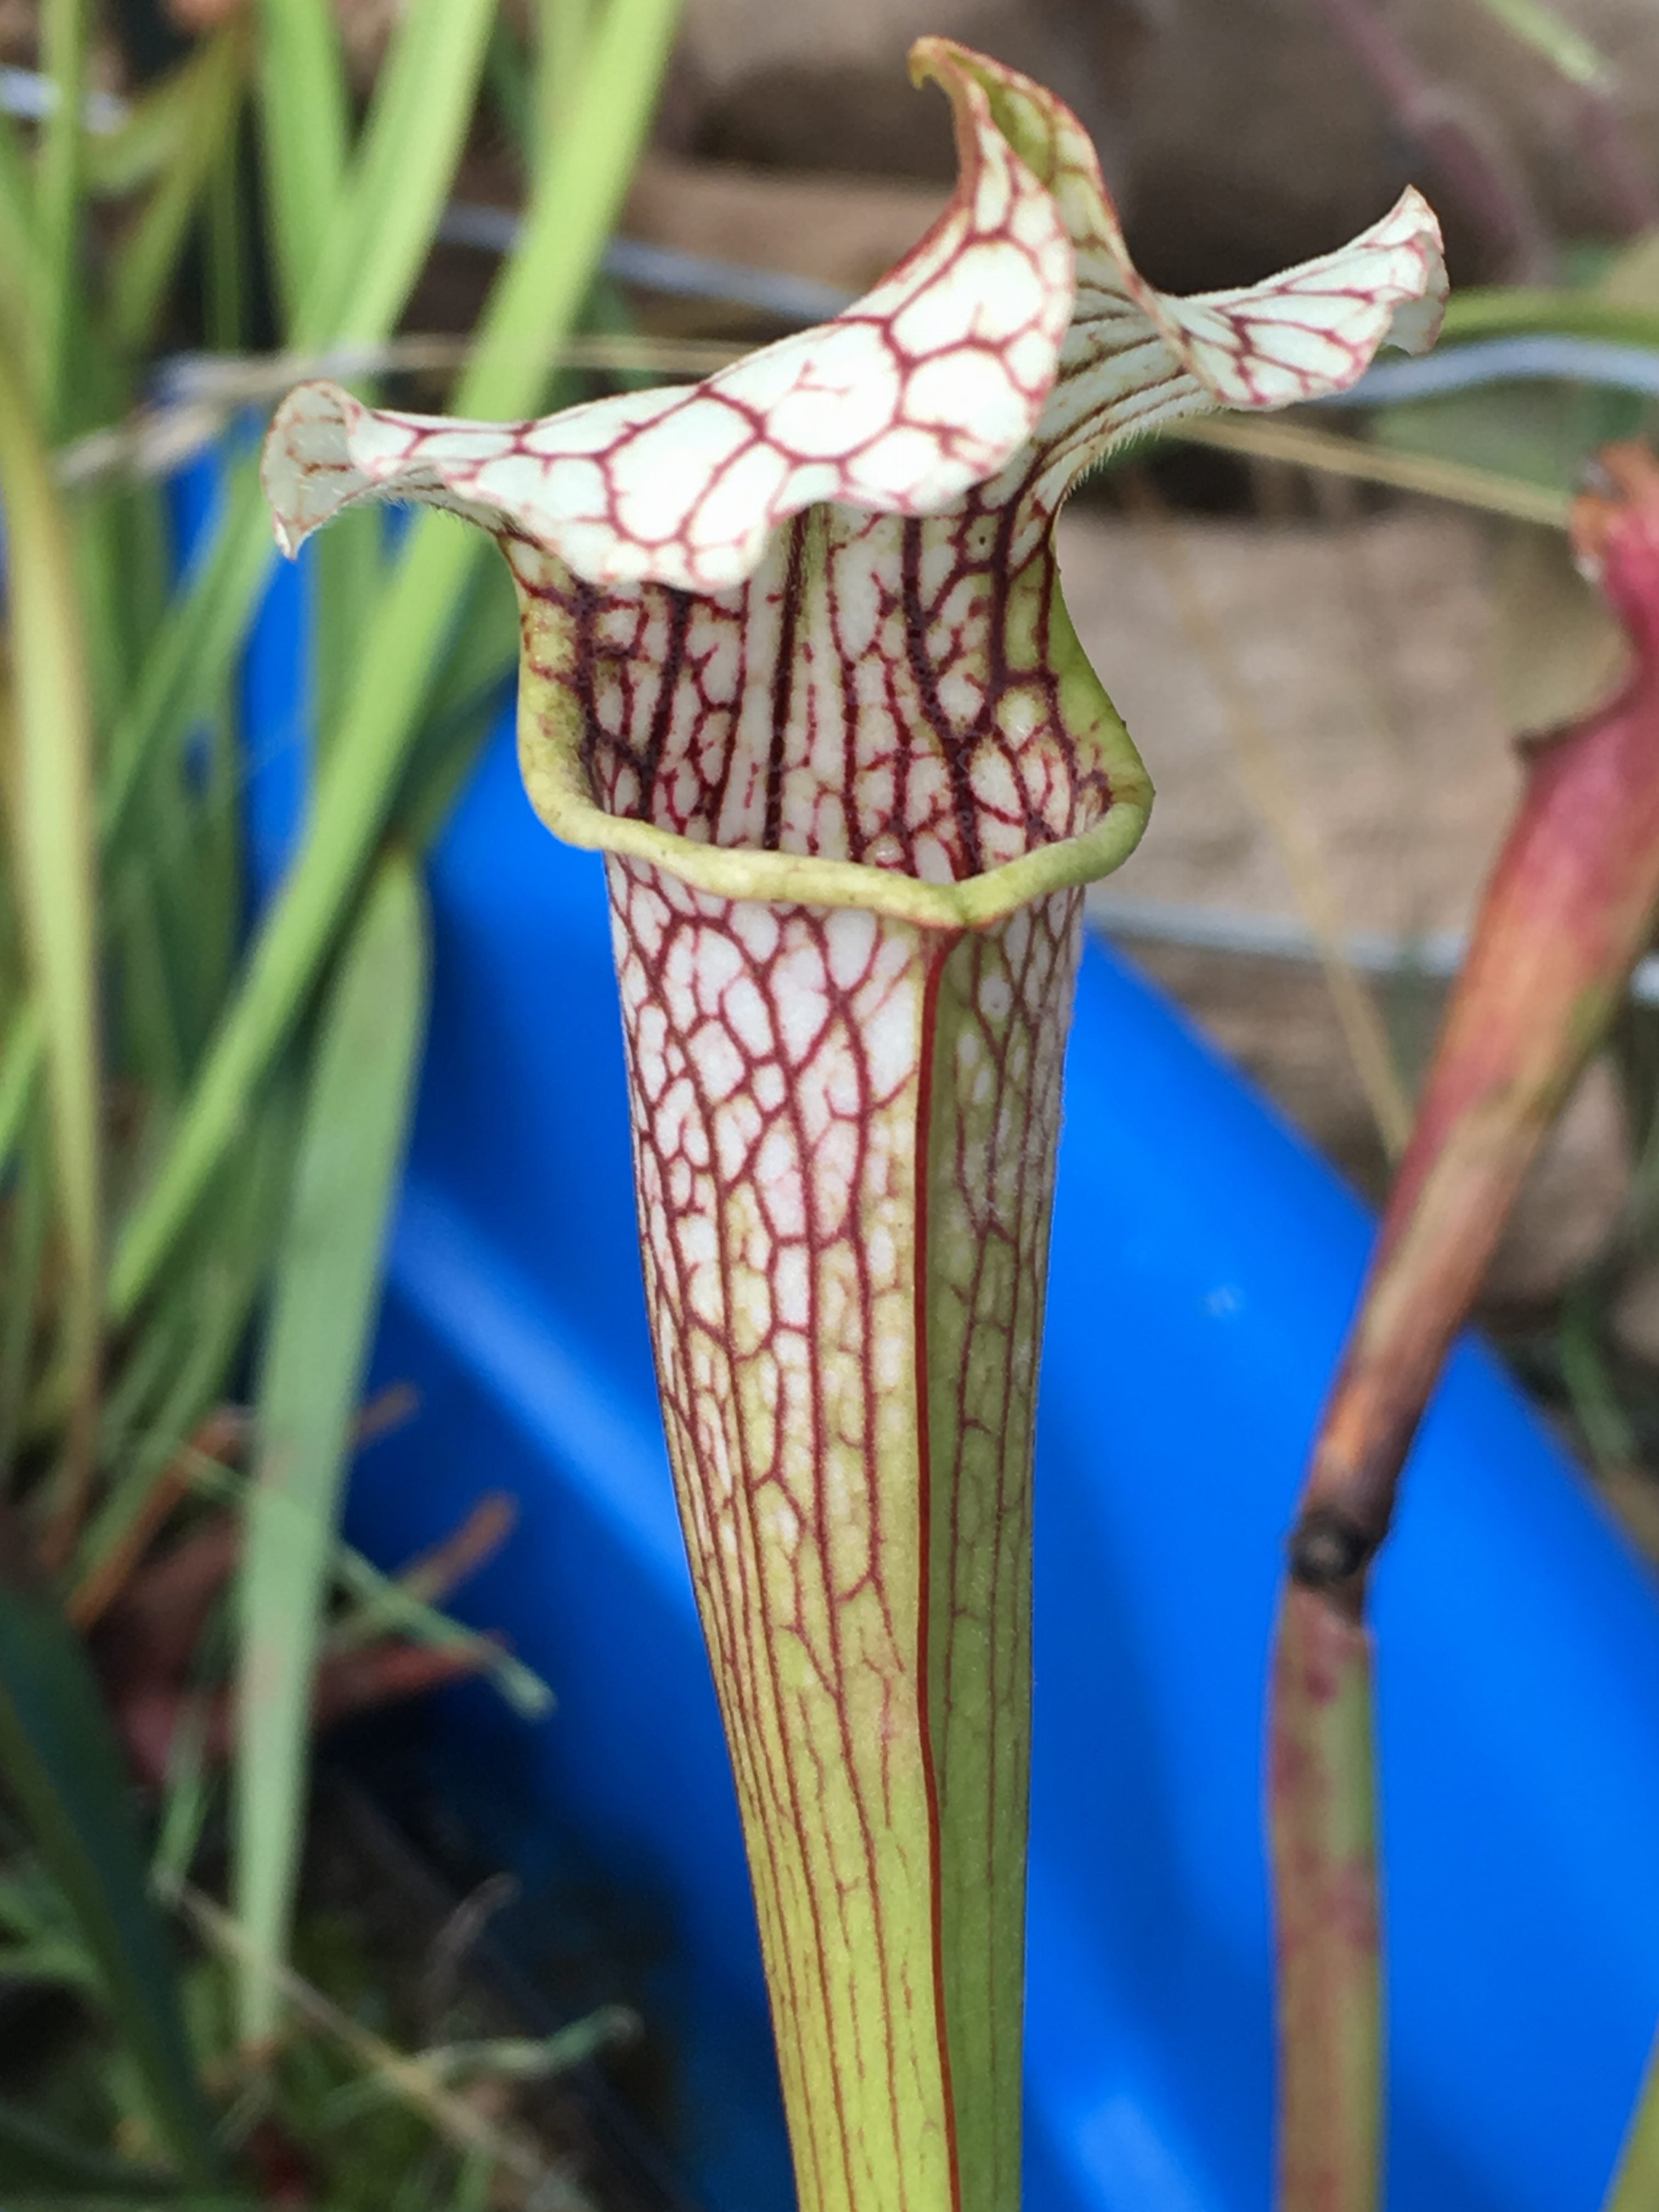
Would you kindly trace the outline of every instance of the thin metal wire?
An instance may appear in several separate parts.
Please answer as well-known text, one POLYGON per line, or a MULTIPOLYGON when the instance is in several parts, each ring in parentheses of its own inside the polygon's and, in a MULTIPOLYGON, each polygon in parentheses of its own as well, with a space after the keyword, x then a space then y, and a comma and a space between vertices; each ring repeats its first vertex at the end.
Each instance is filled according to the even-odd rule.
MULTIPOLYGON (((1659 350, 1564 334, 1540 333, 1501 337, 1446 347, 1422 358, 1379 362, 1353 387, 1312 403, 1323 409, 1385 405, 1516 381, 1577 382, 1659 398, 1659 350)), ((808 323, 833 317, 851 304, 856 295, 842 287, 791 272, 760 269, 640 240, 618 237, 608 247, 604 266, 617 279, 659 294, 754 307, 787 323, 808 323)), ((514 210, 459 200, 445 210, 438 234, 443 241, 499 254, 510 252, 521 229, 521 218, 514 210)), ((38 71, 0 67, 0 110, 30 122, 42 119, 56 107, 57 86, 38 71)), ((131 108, 118 96, 94 90, 86 100, 86 122, 94 133, 108 136, 128 120, 131 108)))
MULTIPOLYGON (((1273 959, 1294 964, 1316 965, 1322 957, 1319 943, 1310 927, 1297 918, 1162 902, 1126 899, 1106 891, 1090 896, 1087 910, 1091 924, 1115 940, 1159 944, 1240 957, 1273 959)), ((1383 977, 1418 976, 1448 982, 1460 971, 1469 945, 1465 933, 1444 929, 1413 938, 1372 931, 1344 933, 1339 942, 1346 963, 1356 971, 1383 977)), ((1642 1006, 1659 1006, 1659 955, 1650 955, 1637 965, 1629 985, 1629 997, 1642 1006)))
POLYGON ((1509 335, 1447 346, 1421 357, 1379 362, 1351 389, 1311 403, 1321 408, 1351 408, 1396 404, 1514 382, 1551 381, 1583 383, 1648 397, 1659 397, 1659 352, 1641 346, 1558 333, 1509 335))

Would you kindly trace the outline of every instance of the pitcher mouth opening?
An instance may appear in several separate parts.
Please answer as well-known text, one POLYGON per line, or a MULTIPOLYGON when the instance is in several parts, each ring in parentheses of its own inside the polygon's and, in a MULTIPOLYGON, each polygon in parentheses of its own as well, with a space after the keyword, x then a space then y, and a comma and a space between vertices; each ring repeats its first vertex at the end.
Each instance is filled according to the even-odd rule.
POLYGON ((933 931, 952 933, 990 927, 1036 899, 1091 882, 1114 871, 1133 851, 1146 826, 1152 794, 1144 775, 1115 774, 1111 797, 1098 818, 1077 835, 1050 840, 1012 858, 952 880, 927 881, 894 866, 743 843, 717 843, 678 832, 635 815, 610 811, 595 800, 575 703, 568 691, 521 666, 517 729, 520 773, 532 805, 544 826, 564 842, 658 868, 698 890, 726 900, 862 910, 933 931))
POLYGON ((742 587, 707 598, 649 583, 609 592, 584 583, 530 540, 504 544, 521 598, 519 756, 528 796, 545 826, 566 842, 643 862, 719 898, 866 910, 943 933, 986 927, 1036 899, 1108 874, 1129 854, 1145 827, 1152 793, 1144 769, 1079 645, 1065 608, 1049 538, 1011 576, 994 557, 982 525, 1001 521, 968 503, 968 512, 927 520, 829 514, 796 520, 742 587))
POLYGON ((1446 295, 1437 224, 1414 190, 1351 242, 1255 286, 1182 301, 1156 290, 1133 267, 1093 151, 1074 116, 1040 86, 967 49, 931 40, 915 48, 915 71, 939 80, 955 107, 963 170, 956 195, 918 246, 848 310, 684 387, 608 394, 538 421, 473 422, 368 408, 337 385, 303 384, 279 408, 264 448, 263 474, 287 550, 358 499, 402 498, 452 511, 494 535, 517 574, 525 620, 519 739, 525 781, 540 817, 562 839, 653 866, 718 898, 862 908, 939 932, 987 927, 1023 905, 1109 873, 1134 848, 1152 794, 1123 727, 1091 672, 1053 583, 1048 534, 1070 485, 1124 438, 1218 406, 1268 410, 1352 386, 1382 343, 1420 350, 1433 339, 1446 295), (742 635, 682 659, 660 616, 694 601, 742 635), (598 636, 580 592, 605 594, 624 637, 598 636), (829 564, 844 564, 849 586, 824 585, 829 564), (828 757, 845 723, 845 766, 828 757))

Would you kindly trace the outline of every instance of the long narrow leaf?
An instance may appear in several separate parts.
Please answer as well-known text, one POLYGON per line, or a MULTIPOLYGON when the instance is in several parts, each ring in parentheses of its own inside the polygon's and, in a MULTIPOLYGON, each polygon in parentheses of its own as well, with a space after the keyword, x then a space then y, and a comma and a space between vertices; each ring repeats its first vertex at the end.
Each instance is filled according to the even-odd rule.
POLYGON ((176 2197, 176 2184, 167 2175, 101 2156, 66 2137, 33 2113, 6 2100, 0 2100, 0 2186, 6 2190, 8 2204, 15 2203, 13 2192, 20 2189, 51 2189, 54 2193, 50 2201, 56 2204, 65 2191, 78 2198, 88 2192, 121 2199, 129 2209, 134 2198, 166 2202, 176 2197))
POLYGON ((127 1363, 130 1369, 143 1359, 150 1338, 159 1334, 167 1379, 154 1407, 137 1401, 145 1425, 130 1440, 117 1437, 111 1456, 115 1474, 89 1522, 76 1555, 68 1609, 78 1626, 94 1618, 129 1571, 154 1518, 155 1486, 165 1481, 204 1418, 223 1395, 270 1261, 288 1192, 295 1133, 295 1085, 285 1079, 270 1086, 234 1167, 222 1176, 217 1202, 204 1207, 202 1228, 186 1248, 189 1265, 181 1266, 146 1320, 145 1334, 127 1363))
POLYGON ((365 508, 343 519, 348 524, 331 545, 317 547, 326 557, 316 562, 311 599, 312 726, 315 730, 319 759, 324 756, 338 724, 343 698, 347 695, 362 649, 362 639, 385 578, 387 565, 383 545, 385 515, 365 508))
POLYGON ((234 135, 228 143, 209 182, 204 207, 204 341, 210 350, 232 353, 244 350, 249 341, 250 270, 246 265, 251 258, 241 194, 241 141, 234 135))
POLYGON ((43 125, 37 187, 37 230, 43 280, 36 306, 41 321, 38 401, 53 433, 63 425, 61 392, 76 285, 84 131, 82 119, 88 32, 86 0, 45 0, 40 13, 42 62, 57 95, 43 125))
POLYGON ((267 217, 290 322, 308 293, 331 227, 337 217, 348 152, 348 97, 337 29, 330 0, 258 0, 260 132, 264 157, 267 217))
POLYGON ((291 1210, 279 1259, 257 1407, 258 1447, 241 1580, 241 1644, 234 1790, 234 1901, 249 1948, 239 1965, 240 2029, 245 2044, 264 2046, 277 2028, 280 1995, 271 1969, 285 1958, 306 1803, 307 1720, 330 1579, 330 1563, 406 1128, 424 1017, 427 974, 424 918, 418 881, 408 860, 395 855, 381 866, 324 1011, 295 1176, 291 1210))
POLYGON ((0 1050, 0 1176, 4 1174, 20 1138, 43 1058, 44 1037, 38 1004, 25 1000, 14 1017, 0 1050))
MULTIPOLYGON (((335 1543, 330 1571, 338 1590, 349 1602, 330 1632, 331 1651, 357 1649, 380 1636, 394 1636, 434 1650, 465 1652, 477 1662, 477 1674, 491 1680, 507 1703, 525 1719, 544 1719, 556 1707, 550 1687, 521 1661, 441 1611, 434 1597, 413 1586, 420 1563, 400 1576, 388 1575, 346 1542, 335 1543)), ((245 1501, 241 1480, 207 1462, 197 1462, 191 1477, 196 1492, 238 1507, 245 1501)))
POLYGON ((1448 306, 1444 326, 1445 337, 1460 339, 1511 333, 1553 332, 1603 339, 1659 349, 1659 313, 1651 307, 1606 298, 1593 291, 1572 292, 1542 287, 1475 287, 1455 293, 1448 306))
POLYGON ((588 59, 567 126, 539 167, 523 236, 491 296, 473 358, 454 398, 456 412, 508 417, 532 413, 545 384, 544 362, 569 332, 619 210, 648 127, 678 20, 680 0, 611 0, 587 53, 588 59))
POLYGON ((492 1680, 507 1703, 524 1719, 544 1719, 554 1708, 554 1695, 545 1682, 511 1653, 491 1645, 441 1611, 399 1579, 384 1574, 362 1554, 342 1544, 336 1548, 332 1571, 343 1589, 358 1600, 357 1609, 342 1626, 337 1640, 359 1645, 381 1635, 396 1635, 434 1650, 466 1650, 478 1658, 480 1672, 492 1680))
POLYGON ((79 2189, 69 2193, 23 2191, 6 2197, 6 2212, 264 2212, 264 2208, 252 2198, 219 2194, 137 2192, 79 2189))
POLYGON ((295 338, 302 346, 325 337, 374 339, 391 327, 427 256, 474 110, 488 34, 497 0, 413 0, 385 64, 341 209, 330 226, 313 285, 308 288, 295 338))
POLYGON ((1274 1657, 1274 1723, 1269 1773, 1269 1830, 1276 1898, 1279 2058, 1279 2209, 1287 2212, 1373 2212, 1380 2197, 1382 2112, 1382 1974, 1376 1893, 1375 1777, 1370 1641, 1363 1625, 1342 1619, 1305 1589, 1292 1587, 1282 1605, 1274 1657))
POLYGON ((148 653, 131 704, 111 733, 100 799, 100 830, 106 847, 119 842, 140 779, 168 737, 176 737, 208 715, 221 696, 251 614, 275 559, 263 498, 251 459, 233 469, 227 482, 222 517, 213 543, 172 609, 148 653))
MULTIPOLYGON (((16 338, 40 337, 38 305, 40 280, 40 268, 32 192, 10 117, 0 112, 0 314, 16 338)), ((39 375, 39 362, 31 354, 29 365, 32 380, 39 375)))
POLYGON ((264 2212, 264 2208, 250 2197, 213 2195, 143 2192, 137 2194, 79 2190, 71 2193, 22 2191, 7 2197, 5 2212, 264 2212))
POLYGON ((0 1300, 0 1479, 9 1474, 23 1422, 50 1224, 49 1193, 42 1115, 26 1117, 19 1144, 20 1158, 9 1212, 3 1297, 0 1300))
MULTIPOLYGON (((110 1301, 118 1317, 131 1314, 154 1280, 244 1117, 249 1098, 310 991, 390 808, 426 692, 477 554, 477 544, 440 516, 420 517, 363 649, 361 675, 319 783, 312 833, 255 949, 245 984, 209 1052, 161 1170, 125 1226, 112 1268, 110 1301)), ((543 365, 570 327, 594 272, 644 137, 678 17, 678 0, 613 0, 592 51, 581 100, 538 183, 523 238, 493 292, 472 363, 456 397, 458 411, 511 417, 532 412, 545 378, 543 365)))
POLYGON ((143 189, 177 157, 182 138, 192 126, 199 77, 217 69, 215 38, 198 40, 178 65, 131 100, 115 128, 87 137, 84 150, 84 183, 89 194, 120 198, 143 189))
POLYGON ((132 565, 118 558, 117 500, 76 499, 68 511, 72 534, 76 580, 81 610, 80 630, 88 657, 86 672, 94 727, 106 728, 131 681, 129 615, 137 597, 132 565))
POLYGON ((536 9, 535 123, 542 159, 556 143, 581 85, 583 62, 594 12, 591 0, 538 0, 536 9))
POLYGON ((487 566, 475 570, 459 608, 453 650, 434 678, 418 743, 412 751, 395 819, 397 832, 417 852, 423 852, 438 833, 483 738, 510 699, 519 646, 517 610, 513 594, 501 589, 501 579, 487 566))
POLYGON ((497 12, 485 57, 483 77, 485 89, 495 113, 526 173, 533 168, 535 137, 532 71, 523 41, 506 15, 497 12))
POLYGON ((45 1040, 59 1208, 67 1263, 64 1308, 65 1354, 73 1376, 76 1414, 56 1512, 60 1535, 70 1533, 79 1510, 94 1431, 101 1303, 101 1193, 91 711, 85 683, 86 657, 69 529, 16 359, 0 333, 0 494, 7 522, 18 784, 13 821, 16 878, 45 1040))
POLYGON ((21 1529, 8 1509, 0 1509, 0 1767, 44 1861, 73 1909, 81 1937, 97 1962, 104 1994, 143 2080, 154 2123, 187 2180, 210 2183, 216 2165, 210 2121, 196 2079, 179 2003, 175 1970, 161 1923, 147 1895, 145 1864, 114 1740, 83 1650, 52 1598, 30 1577, 21 1529))
POLYGON ((1518 40, 1531 48, 1570 82, 1588 88, 1607 89, 1616 82, 1616 73, 1608 59, 1562 15, 1540 0, 1480 0, 1480 3, 1518 40))
POLYGON ((177 270, 198 202, 238 121, 248 52, 245 21, 234 16, 207 45, 181 109, 179 142, 153 191, 141 220, 122 249, 113 270, 111 319, 116 344, 135 352, 149 342, 177 270))
MULTIPOLYGON (((373 104, 307 301, 298 340, 326 331, 334 338, 377 337, 391 327, 427 257, 471 118, 495 0, 414 0, 380 70, 373 104)), ((319 744, 327 746, 381 578, 378 517, 367 517, 322 551, 318 582, 315 702, 319 744)))
MULTIPOLYGON (((382 89, 345 220, 339 203, 344 188, 343 121, 335 129, 336 94, 314 89, 331 81, 326 0, 261 0, 261 125, 270 162, 298 172, 290 186, 275 187, 295 267, 313 271, 289 326, 295 346, 326 347, 349 331, 365 343, 383 337, 396 321, 430 246, 471 107, 450 97, 453 86, 428 86, 433 112, 424 110, 407 83, 382 89), (327 270, 318 270, 322 235, 333 222, 351 247, 330 246, 327 270), (322 177, 332 177, 320 214, 305 209, 322 177), (297 241, 316 231, 309 253, 297 241)), ((267 513, 251 465, 234 471, 215 540, 159 635, 111 739, 100 816, 106 843, 123 834, 135 789, 150 761, 213 708, 275 557, 267 513)), ((450 67, 456 33, 440 21, 419 50, 450 67)), ((454 6, 455 21, 465 33, 478 0, 454 6)), ((444 0, 425 0, 426 19, 446 16, 444 0)))
POLYGON ((1648 2212, 1659 2199, 1659 2039, 1656 2041, 1649 2057, 1644 2081, 1602 2212, 1648 2212))
POLYGON ((23 2192, 8 2196, 5 2212, 262 2212, 262 2208, 252 2199, 238 2197, 143 2193, 137 2196, 116 2192, 77 2191, 71 2194, 23 2192))
POLYGON ((150 1113, 166 1115, 173 1109, 184 1082, 184 1056, 150 875, 135 855, 115 878, 116 900, 119 911, 120 1000, 126 1067, 147 1093, 150 1113))

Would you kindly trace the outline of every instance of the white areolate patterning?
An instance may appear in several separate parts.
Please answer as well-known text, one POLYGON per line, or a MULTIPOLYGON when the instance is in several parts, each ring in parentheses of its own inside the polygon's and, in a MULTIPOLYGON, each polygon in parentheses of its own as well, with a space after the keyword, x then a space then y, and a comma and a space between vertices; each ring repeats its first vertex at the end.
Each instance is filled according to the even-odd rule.
POLYGON ((368 410, 332 385, 303 386, 277 413, 264 469, 285 545, 359 497, 399 496, 450 508, 495 534, 521 606, 520 750, 532 801, 558 835, 606 852, 627 1043, 645 1272, 670 1457, 742 1804, 805 2212, 1013 2212, 1019 2192, 1019 2051, 1029 1713, 1031 1438, 1064 1049, 1085 884, 1132 849, 1151 797, 1143 769, 1073 635, 1052 562, 1054 516, 1076 477, 1127 436, 1213 407, 1274 408, 1352 383, 1382 343, 1429 343, 1445 292, 1435 220, 1415 192, 1350 246, 1255 288, 1189 301, 1158 294, 1133 270, 1087 138, 1053 95, 985 58, 930 40, 914 56, 954 104, 962 175, 952 204, 915 252, 848 313, 686 389, 602 399, 538 423, 470 424, 368 410))
MULTIPOLYGON (((799 2155, 812 2161, 825 2202, 853 2178, 867 2202, 885 2174, 951 2152, 916 2117, 939 2112, 945 2049, 968 2080, 1017 2077, 1029 1680, 1030 1442, 1052 1171, 1080 893, 1062 890, 960 939, 863 911, 724 902, 632 860, 611 861, 647 1289, 672 1457, 687 1469, 681 1501, 733 1753, 769 1966, 791 2022, 781 2049, 799 2155), (823 2087, 812 2056, 872 2087, 857 2124, 823 2087), (869 1960, 877 1990, 848 1976, 852 1958, 869 1960), (945 1941, 949 1971, 917 1974, 945 1941)), ((1017 2117, 1006 2111, 981 2153, 982 2182, 1017 2155, 1017 2117)))

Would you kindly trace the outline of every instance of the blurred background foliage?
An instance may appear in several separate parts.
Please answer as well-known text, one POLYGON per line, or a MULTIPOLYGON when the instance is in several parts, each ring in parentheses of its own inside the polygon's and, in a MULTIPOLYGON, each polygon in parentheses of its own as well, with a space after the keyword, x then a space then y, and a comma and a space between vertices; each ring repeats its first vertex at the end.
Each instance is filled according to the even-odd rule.
MULTIPOLYGON (((835 10, 732 1, 531 0, 0 0, 0 482, 8 623, 0 687, 0 2190, 8 2203, 556 2204, 589 2188, 552 2083, 632 2029, 613 2008, 528 2035, 455 1976, 442 2002, 362 1912, 300 1891, 315 1725, 477 1670, 530 1712, 548 1690, 436 1608, 511 1522, 502 1504, 392 1578, 339 1542, 339 1504, 355 1444, 408 1402, 359 1403, 421 1048, 429 962, 420 862, 509 687, 517 634, 507 583, 465 531, 353 515, 317 543, 306 571, 303 812, 281 865, 249 835, 240 654, 275 560, 253 464, 264 411, 307 366, 412 406, 511 416, 623 383, 691 374, 833 306, 913 243, 949 187, 949 130, 904 84, 907 40, 946 30, 1052 82, 1094 130, 1148 272, 1182 289, 1241 281, 1346 235, 1414 179, 1445 213, 1459 287, 1443 352, 1347 411, 1206 426, 1110 471, 1067 515, 1061 551, 1075 617, 1165 793, 1144 855, 1097 908, 1361 1182, 1377 1188, 1401 1135, 1460 926, 1509 806, 1504 742, 1576 713, 1618 678, 1619 645, 1564 555, 1565 496, 1599 441, 1648 429, 1659 381, 1659 21, 1622 0, 858 0, 835 10)), ((1659 990, 1643 988, 1544 1176, 1491 1317, 1650 1545, 1659 1527, 1659 990)))
POLYGON ((296 1998, 289 1961, 313 1710, 336 1714, 483 1668, 523 1707, 545 1705, 543 1686, 431 1610, 480 1533, 392 1584, 338 1547, 337 1524, 422 1032, 428 961, 418 856, 511 674, 517 625, 463 535, 356 519, 320 550, 307 668, 313 787, 295 860, 267 898, 246 865, 237 656, 275 556, 254 471, 258 421, 231 380, 211 416, 207 519, 185 544, 161 356, 211 362, 381 347, 408 310, 470 140, 485 135, 513 164, 524 222, 467 326, 456 396, 483 413, 536 412, 578 319, 652 109, 673 23, 665 0, 501 14, 491 0, 413 0, 360 80, 325 0, 175 11, 49 3, 39 16, 0 137, 0 463, 9 625, 0 714, 8 863, 0 917, 0 1743, 16 1826, 0 1908, 5 1991, 73 1990, 106 2029, 60 2029, 64 2060, 0 2126, 0 2187, 52 2197, 258 2195, 342 2203, 492 2203, 502 2176, 550 2203, 550 2154, 491 2119, 475 2083, 545 2079, 615 2033, 614 2020, 555 2043, 468 2041, 407 2063, 314 1988, 296 1998), (364 2081, 401 2116, 372 2160, 363 2155, 364 2081), (516 96, 511 129, 480 99, 486 70, 516 96), (178 1978, 179 1916, 199 1964, 178 1978))

